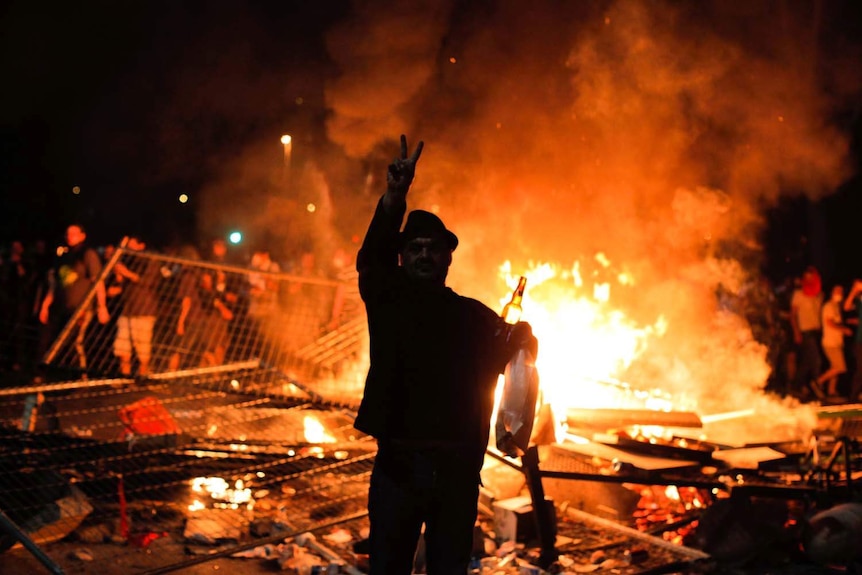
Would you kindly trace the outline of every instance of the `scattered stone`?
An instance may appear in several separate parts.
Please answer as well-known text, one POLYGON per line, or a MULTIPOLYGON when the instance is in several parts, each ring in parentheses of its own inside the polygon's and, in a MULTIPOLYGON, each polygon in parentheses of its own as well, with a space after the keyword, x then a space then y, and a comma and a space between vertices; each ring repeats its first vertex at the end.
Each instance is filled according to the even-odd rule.
POLYGON ((78 538, 81 542, 93 544, 98 543, 103 543, 110 540, 113 533, 112 528, 108 525, 103 523, 79 528, 75 533, 78 538))
POLYGON ((258 538, 269 537, 274 531, 274 523, 272 519, 265 518, 263 519, 258 519, 251 521, 249 528, 251 536, 258 538))
POLYGON ((624 551, 624 560, 626 563, 634 565, 642 563, 648 558, 649 554, 646 548, 637 546, 639 547, 633 547, 624 551))
POLYGON ((323 536, 324 539, 333 544, 339 545, 343 545, 348 543, 353 540, 353 535, 348 531, 344 529, 336 529, 331 532, 323 536))
POLYGON ((599 564, 603 562, 606 558, 606 554, 604 550, 597 550, 592 553, 590 557, 590 563, 595 564, 599 564))
POLYGON ((183 535, 187 541, 212 545, 226 541, 239 541, 247 528, 247 523, 236 510, 217 510, 209 509, 197 511, 187 519, 183 535))
POLYGON ((74 558, 80 561, 84 561, 88 562, 94 560, 94 556, 91 550, 84 548, 79 548, 72 551, 70 555, 74 558))

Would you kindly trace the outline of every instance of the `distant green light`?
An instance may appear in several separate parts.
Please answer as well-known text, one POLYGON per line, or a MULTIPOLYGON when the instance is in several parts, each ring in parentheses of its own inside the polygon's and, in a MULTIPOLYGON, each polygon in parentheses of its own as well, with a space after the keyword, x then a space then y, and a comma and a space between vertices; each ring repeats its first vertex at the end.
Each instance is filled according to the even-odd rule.
POLYGON ((240 243, 241 242, 243 238, 242 233, 238 231, 234 231, 229 234, 228 238, 230 242, 231 243, 235 245, 240 243))

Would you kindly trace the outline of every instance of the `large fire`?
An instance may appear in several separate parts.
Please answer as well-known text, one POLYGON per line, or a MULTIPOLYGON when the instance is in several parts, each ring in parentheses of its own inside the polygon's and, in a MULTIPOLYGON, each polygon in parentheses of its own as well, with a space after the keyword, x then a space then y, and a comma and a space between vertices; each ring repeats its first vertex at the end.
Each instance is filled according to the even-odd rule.
MULTIPOLYGON (((764 417, 777 424, 765 431, 776 440, 788 439, 781 434, 805 434, 809 417, 798 406, 771 398, 760 388, 749 389, 737 384, 738 373, 727 369, 720 352, 715 354, 715 365, 707 381, 697 381, 696 368, 687 369, 685 356, 674 356, 672 369, 654 380, 626 381, 628 370, 638 359, 668 347, 661 342, 672 327, 685 331, 687 326, 671 326, 662 313, 643 323, 633 319, 614 303, 615 291, 630 289, 638 279, 628 272, 610 272, 615 268, 601 252, 589 266, 538 263, 516 273, 508 260, 500 268, 500 274, 510 288, 516 287, 519 275, 527 276, 522 319, 529 322, 540 341, 540 350, 537 362, 540 378, 540 401, 550 405, 555 419, 557 441, 565 437, 568 409, 614 408, 697 413, 704 425, 691 433, 701 439, 718 439, 726 441, 736 435, 734 444, 756 440, 749 428, 764 417), (721 401, 710 400, 707 408, 700 404, 700 397, 715 397, 712 378, 724 371, 723 395, 721 401), (684 392, 673 389, 673 377, 686 378, 684 392), (603 270, 608 273, 583 272, 584 267, 603 270), (775 437, 776 427, 783 429, 775 437)), ((642 435, 666 435, 680 430, 644 425, 635 431, 642 435)), ((764 385, 767 371, 744 374, 750 378, 761 374, 764 385)), ((737 353, 742 356, 751 351, 740 348, 737 353)))
MULTIPOLYGON (((648 398, 621 397, 613 391, 623 389, 616 379, 646 348, 651 338, 661 337, 665 329, 664 318, 659 316, 652 325, 639 326, 610 304, 612 286, 607 281, 586 286, 577 264, 570 269, 565 269, 546 263, 537 265, 525 273, 530 287, 545 286, 535 298, 530 294, 537 292, 529 289, 525 292, 524 319, 530 322, 536 334, 554 334, 541 340, 541 352, 536 360, 542 379, 542 390, 546 402, 556 406, 607 407, 612 399, 615 406, 634 407, 648 407, 641 403, 648 398)), ((511 275, 511 265, 508 261, 501 269, 507 277, 507 284, 517 283, 517 276, 511 275)), ((619 278, 622 283, 633 281, 627 275, 619 278)))
MULTIPOLYGON (((746 319, 731 309, 726 309, 714 294, 719 284, 734 292, 742 292, 743 274, 738 263, 709 257, 682 262, 657 282, 653 273, 644 278, 600 252, 588 259, 568 264, 545 262, 518 266, 506 261, 497 267, 499 285, 486 302, 500 311, 523 274, 527 279, 521 319, 530 323, 539 341, 538 368, 540 383, 539 405, 550 405, 556 424, 556 439, 572 438, 566 432, 568 410, 619 409, 694 414, 700 426, 660 427, 648 422, 625 431, 652 437, 672 435, 730 445, 804 439, 817 424, 816 406, 769 394, 765 389, 769 371, 766 346, 756 340, 746 319)), ((360 397, 368 365, 367 346, 357 361, 327 383, 332 394, 360 397)), ((456 292, 481 296, 476 277, 456 279, 456 292)), ((498 384, 497 403, 503 386, 498 384)), ((649 271, 650 265, 634 268, 649 271)))

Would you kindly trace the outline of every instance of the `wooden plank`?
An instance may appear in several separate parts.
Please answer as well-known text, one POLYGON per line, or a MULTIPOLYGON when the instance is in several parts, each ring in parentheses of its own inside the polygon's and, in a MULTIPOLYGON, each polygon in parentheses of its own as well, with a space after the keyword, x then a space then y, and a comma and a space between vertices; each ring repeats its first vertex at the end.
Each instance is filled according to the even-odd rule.
POLYGON ((718 450, 713 453, 713 458, 723 462, 734 468, 741 469, 758 469, 761 463, 779 460, 787 458, 786 454, 766 446, 759 447, 750 447, 735 449, 718 450))
POLYGON ((585 443, 563 442, 554 446, 579 455, 594 457, 608 461, 618 461, 629 464, 638 469, 646 471, 658 471, 696 467, 702 465, 697 461, 645 456, 632 453, 605 445, 591 442, 585 443))
POLYGON ((667 412, 643 409, 627 409, 605 408, 592 409, 584 408, 568 408, 566 414, 568 425, 573 428, 596 427, 607 429, 627 427, 635 425, 652 426, 694 428, 702 428, 702 422, 699 416, 693 412, 667 412))

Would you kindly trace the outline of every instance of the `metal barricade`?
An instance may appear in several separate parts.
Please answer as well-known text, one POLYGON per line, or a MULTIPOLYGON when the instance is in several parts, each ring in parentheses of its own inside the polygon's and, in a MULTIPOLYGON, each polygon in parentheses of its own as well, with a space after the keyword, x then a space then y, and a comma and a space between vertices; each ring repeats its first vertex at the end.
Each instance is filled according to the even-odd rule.
MULTIPOLYGON (((119 561, 129 554, 129 546, 164 536, 224 553, 363 517, 376 444, 351 426, 367 365, 367 338, 364 313, 354 287, 337 280, 251 270, 120 248, 103 269, 101 280, 107 288, 110 320, 103 324, 90 317, 96 291, 90 293, 43 358, 51 378, 38 384, 0 389, 0 507, 10 529, 0 531, 0 551, 33 544, 60 567, 70 561, 67 546, 81 541, 102 544, 119 561)), ((167 568, 183 557, 166 553, 128 567, 128 573, 167 568)), ((0 572, 7 556, 0 554, 0 572)))

